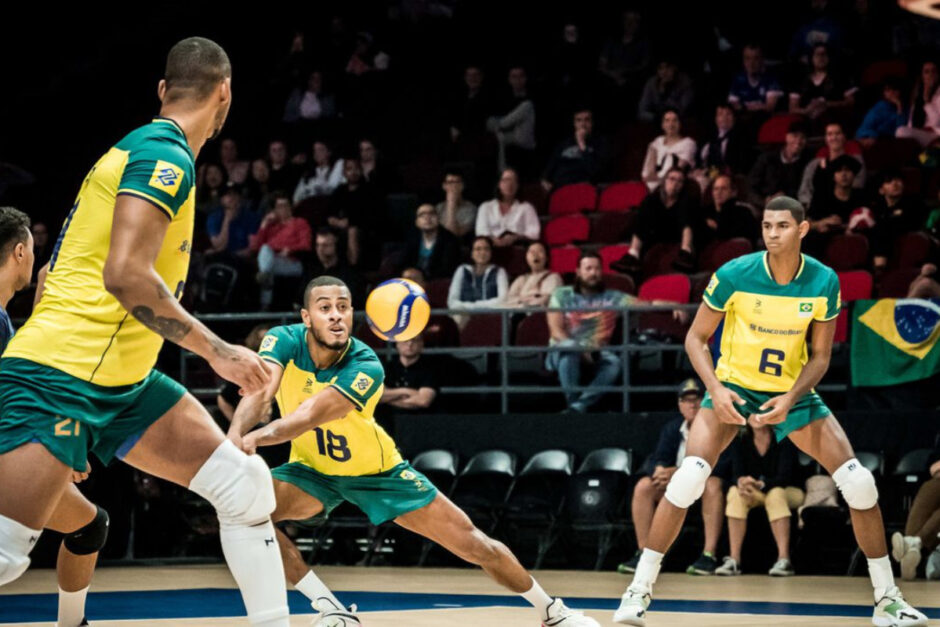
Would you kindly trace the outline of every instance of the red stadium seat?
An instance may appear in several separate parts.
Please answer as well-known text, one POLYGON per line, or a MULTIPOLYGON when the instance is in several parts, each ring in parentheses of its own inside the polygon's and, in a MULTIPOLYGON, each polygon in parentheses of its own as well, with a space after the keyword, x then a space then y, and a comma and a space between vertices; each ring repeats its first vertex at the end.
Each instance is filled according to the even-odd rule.
POLYGON ((529 269, 525 259, 526 255, 526 246, 522 245, 516 245, 504 247, 495 247, 493 251, 492 263, 504 268, 510 277, 513 278, 521 274, 527 273, 529 269))
POLYGON ((877 294, 879 298, 905 298, 908 293, 910 285, 920 274, 920 268, 900 268, 886 273, 881 277, 877 294))
POLYGON ((861 74, 860 83, 860 87, 880 87, 884 80, 888 77, 894 77, 904 79, 907 75, 908 67, 905 61, 897 59, 877 61, 870 64, 863 69, 861 74))
POLYGON ((591 183, 577 183, 560 187, 554 191, 549 202, 549 215, 559 215, 595 209, 597 202, 597 190, 591 183))
POLYGON ((786 132, 793 123, 803 120, 801 116, 793 114, 779 114, 770 118, 763 123, 758 134, 758 143, 763 144, 781 144, 785 142, 786 132))
POLYGON ((662 274, 669 274, 675 272, 673 265, 677 258, 680 250, 680 245, 676 244, 656 244, 648 249, 643 256, 641 266, 640 274, 643 279, 662 274))
POLYGON ((422 334, 427 347, 454 347, 459 346, 460 336, 460 331, 456 323, 450 316, 444 315, 432 315, 429 320, 422 334))
POLYGON ((575 246, 565 246, 551 249, 551 256, 550 267, 552 271, 560 273, 568 273, 575 272, 577 268, 578 260, 581 254, 581 249, 575 246))
POLYGON ((602 259, 604 272, 612 272, 610 265, 613 262, 617 261, 630 251, 630 247, 625 244, 616 244, 605 246, 598 251, 602 259))
POLYGON ((516 331, 515 346, 544 346, 548 345, 550 337, 550 332, 548 327, 545 313, 538 312, 526 316, 519 324, 516 331))
POLYGON ((907 268, 914 267, 919 268, 925 263, 929 256, 933 247, 933 243, 929 237, 925 234, 920 232, 911 232, 900 237, 895 243, 895 255, 892 266, 895 268, 907 268))
POLYGON ((688 303, 691 289, 690 279, 687 275, 677 273, 662 275, 650 278, 642 283, 639 289, 638 298, 645 301, 663 300, 678 303, 688 303))
POLYGON ((465 327, 460 331, 460 343, 462 347, 496 346, 500 345, 502 340, 500 321, 501 316, 498 314, 475 314, 469 316, 469 319, 465 327))
POLYGON ((700 255, 700 269, 703 271, 713 271, 717 269, 726 262, 743 255, 753 252, 753 246, 751 242, 744 238, 732 238, 734 239, 719 241, 714 241, 707 245, 700 255))
POLYGON ((591 230, 589 241, 593 243, 612 244, 626 241, 632 230, 637 214, 635 210, 625 212, 608 212, 595 215, 591 230))
MULTIPOLYGON (((858 300, 871 298, 873 289, 873 279, 871 274, 863 269, 838 273, 842 302, 846 303, 858 300)), ((848 333, 849 311, 844 306, 837 319, 834 341, 838 343, 846 342, 848 333)))
MULTIPOLYGON (((862 148, 858 141, 851 139, 846 141, 845 146, 845 154, 856 156, 861 156, 863 153, 862 148)), ((827 145, 822 145, 817 151, 815 157, 820 158, 827 158, 829 154, 827 145)))
POLYGON ((445 308, 447 305, 447 301, 451 280, 450 278, 441 278, 428 281, 425 287, 426 292, 428 296, 429 302, 432 308, 445 308))
POLYGON ((571 214, 551 219, 545 226, 543 231, 543 235, 545 243, 550 246, 566 245, 575 242, 587 241, 590 230, 590 220, 585 216, 578 214, 571 214))
POLYGON ((645 183, 637 181, 631 181, 611 184, 604 189, 600 194, 597 207, 599 211, 616 211, 620 212, 629 210, 639 206, 642 201, 648 194, 648 188, 645 183))
POLYGON ((627 275, 612 272, 610 273, 603 273, 603 279, 604 283, 607 288, 618 290, 630 294, 636 294, 636 289, 633 279, 627 275))
POLYGON ((549 192, 546 191, 540 182, 524 183, 520 189, 519 196, 520 200, 528 202, 534 206, 539 215, 546 215, 548 211, 549 192))
POLYGON ((867 238, 861 235, 851 234, 836 235, 827 246, 825 257, 826 263, 838 271, 857 269, 867 265, 868 260, 869 246, 867 238))
POLYGON ((879 171, 889 168, 895 168, 916 163, 917 155, 923 150, 918 142, 911 138, 880 138, 871 146, 863 149, 863 158, 868 169, 872 171, 879 171))

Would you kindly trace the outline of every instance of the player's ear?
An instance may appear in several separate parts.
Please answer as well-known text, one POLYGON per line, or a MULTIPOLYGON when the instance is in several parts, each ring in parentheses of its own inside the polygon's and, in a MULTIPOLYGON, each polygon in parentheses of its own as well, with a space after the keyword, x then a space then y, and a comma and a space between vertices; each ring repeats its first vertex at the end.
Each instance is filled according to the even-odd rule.
POLYGON ((165 98, 166 92, 166 83, 165 79, 161 79, 158 84, 158 97, 161 102, 163 102, 165 98))
POLYGON ((219 100, 221 104, 225 104, 231 101, 231 77, 224 79, 220 84, 218 93, 219 95, 219 100))
POLYGON ((301 308, 301 315, 304 325, 308 328, 312 328, 312 321, 309 313, 306 308, 301 308))
POLYGON ((802 240, 808 233, 810 229, 810 224, 808 220, 803 220, 798 226, 799 236, 802 240))

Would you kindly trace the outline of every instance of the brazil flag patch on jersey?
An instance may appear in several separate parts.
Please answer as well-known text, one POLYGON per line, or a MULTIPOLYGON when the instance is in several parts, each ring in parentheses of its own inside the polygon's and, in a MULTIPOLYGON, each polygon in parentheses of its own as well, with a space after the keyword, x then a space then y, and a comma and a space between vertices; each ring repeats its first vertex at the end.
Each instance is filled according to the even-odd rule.
POLYGON ((363 372, 359 372, 354 379, 351 388, 361 396, 365 395, 374 384, 374 380, 363 372))
POLYGON ((149 181, 149 185, 166 193, 174 198, 178 191, 183 180, 183 170, 169 162, 161 160, 157 160, 154 170, 149 181))

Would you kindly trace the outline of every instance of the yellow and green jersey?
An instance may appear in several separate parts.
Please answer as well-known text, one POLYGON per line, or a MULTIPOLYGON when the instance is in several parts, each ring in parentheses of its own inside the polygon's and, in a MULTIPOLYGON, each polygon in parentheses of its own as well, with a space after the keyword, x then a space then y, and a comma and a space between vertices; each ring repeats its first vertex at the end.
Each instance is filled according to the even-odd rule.
POLYGON ((169 225, 154 267, 178 299, 182 295, 190 260, 194 213, 194 156, 180 127, 171 119, 157 118, 150 123, 131 132, 103 155, 86 175, 74 204, 64 223, 51 257, 43 295, 33 314, 8 345, 3 357, 19 357, 57 369, 85 381, 104 386, 117 386, 137 383, 146 378, 156 361, 164 339, 140 323, 103 287, 103 269, 109 251, 114 209, 117 195, 126 194, 143 199, 167 217, 169 225))
POLYGON ((354 407, 346 416, 304 433, 292 441, 290 462, 299 462, 323 474, 337 476, 354 476, 371 475, 390 470, 403 461, 394 441, 374 419, 374 412, 384 389, 384 369, 374 351, 358 339, 350 338, 348 345, 334 364, 321 371, 314 363, 307 343, 308 331, 303 323, 272 328, 263 340, 259 352, 263 359, 279 364, 284 370, 276 397, 281 415, 286 416, 312 396, 325 389, 331 387, 348 399, 354 407))
POLYGON ((715 374, 720 381, 736 384, 751 390, 767 392, 785 392, 790 390, 808 359, 807 334, 811 321, 832 321, 839 313, 841 301, 838 277, 834 271, 812 257, 801 255, 800 267, 792 281, 785 285, 778 284, 773 278, 766 252, 759 252, 737 258, 725 264, 714 273, 702 298, 709 308, 726 313, 720 343, 720 354, 715 374))

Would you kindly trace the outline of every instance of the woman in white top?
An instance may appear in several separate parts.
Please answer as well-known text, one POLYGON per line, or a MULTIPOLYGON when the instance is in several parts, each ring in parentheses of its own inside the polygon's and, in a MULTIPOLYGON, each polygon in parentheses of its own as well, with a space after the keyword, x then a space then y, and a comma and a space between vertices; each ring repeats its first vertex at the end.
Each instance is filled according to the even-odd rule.
POLYGON ((511 245, 521 240, 538 240, 540 235, 540 222, 534 207, 530 203, 518 200, 519 181, 517 172, 510 168, 502 172, 498 185, 497 198, 481 204, 477 213, 475 235, 489 237, 494 246, 502 247, 511 245))
MULTIPOLYGON (((491 264, 492 256, 492 245, 490 239, 484 236, 477 236, 474 240, 471 252, 472 264, 461 264, 454 273, 449 290, 447 305, 449 309, 464 310, 498 307, 505 303, 508 289, 508 276, 504 268, 491 264)), ((463 328, 469 319, 466 315, 452 315, 459 327, 463 328)))
POLYGON ((925 148, 940 136, 940 71, 937 64, 932 61, 927 61, 922 64, 920 75, 915 85, 911 101, 911 111, 908 124, 897 129, 896 136, 916 139, 925 148))
POLYGON ((686 171, 694 164, 697 147, 696 142, 691 138, 682 136, 680 119, 677 110, 673 108, 667 108, 662 115, 661 126, 664 134, 656 138, 649 144, 642 172, 642 177, 651 191, 656 188, 671 168, 678 167, 686 171))
POLYGON ((550 296, 555 289, 563 285, 562 276, 548 269, 549 257, 548 249, 544 243, 536 241, 530 244, 526 253, 526 261, 530 271, 517 277, 510 286, 506 303, 507 307, 532 307, 547 306, 550 296))
POLYGON ((309 169, 299 181, 295 189, 293 199, 294 205, 308 198, 316 196, 328 196, 340 185, 346 182, 343 174, 344 168, 344 159, 338 159, 333 162, 331 149, 324 142, 318 141, 313 144, 313 167, 309 169))

